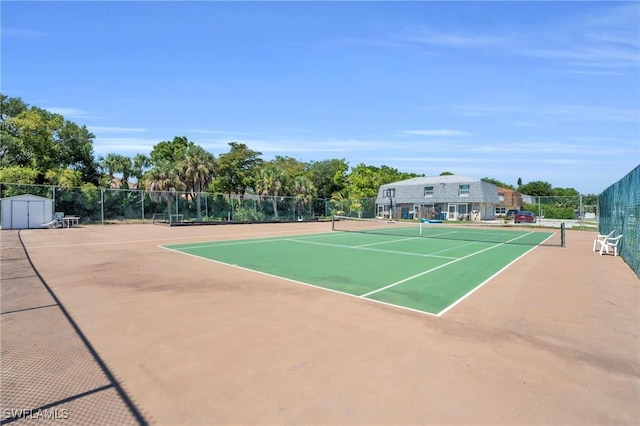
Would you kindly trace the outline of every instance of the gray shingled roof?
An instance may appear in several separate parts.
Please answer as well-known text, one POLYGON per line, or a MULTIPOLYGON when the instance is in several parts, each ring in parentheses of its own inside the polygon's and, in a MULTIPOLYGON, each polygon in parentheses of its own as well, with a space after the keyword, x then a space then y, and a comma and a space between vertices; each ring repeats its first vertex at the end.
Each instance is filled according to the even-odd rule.
POLYGON ((497 187, 491 183, 480 180, 458 175, 447 175, 443 176, 419 177, 383 185, 379 188, 376 203, 383 204, 389 201, 388 197, 382 197, 384 190, 391 188, 395 188, 395 194, 394 203, 398 204, 409 203, 417 204, 463 202, 499 204, 499 197, 497 187), (460 185, 469 185, 469 190, 468 195, 460 195, 460 185), (433 186, 433 195, 425 196, 424 189, 427 186, 433 186))
POLYGON ((464 183, 477 182, 480 180, 460 175, 445 175, 443 176, 434 176, 418 177, 396 182, 390 184, 384 185, 385 187, 390 186, 421 185, 428 184, 451 183, 464 183))

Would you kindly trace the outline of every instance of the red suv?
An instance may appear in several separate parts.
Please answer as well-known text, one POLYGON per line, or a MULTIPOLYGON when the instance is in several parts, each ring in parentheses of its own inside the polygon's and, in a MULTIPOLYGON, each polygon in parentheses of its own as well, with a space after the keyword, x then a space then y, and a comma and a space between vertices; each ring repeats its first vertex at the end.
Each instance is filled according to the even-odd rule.
POLYGON ((518 211, 514 216, 514 222, 517 223, 535 223, 535 215, 530 211, 518 211))

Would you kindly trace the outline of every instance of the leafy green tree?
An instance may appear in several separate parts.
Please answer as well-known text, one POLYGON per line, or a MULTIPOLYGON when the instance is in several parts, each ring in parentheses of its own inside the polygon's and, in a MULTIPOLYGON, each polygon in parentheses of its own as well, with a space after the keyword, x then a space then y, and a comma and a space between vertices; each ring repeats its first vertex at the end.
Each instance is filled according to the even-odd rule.
MULTIPOLYGON (((284 156, 277 156, 272 160, 265 163, 266 164, 273 164, 277 166, 282 169, 283 173, 286 178, 286 182, 292 182, 296 177, 304 175, 305 171, 308 166, 308 163, 302 162, 290 157, 284 156)), ((287 195, 293 195, 288 193, 287 195)))
POLYGON ((21 98, 12 98, 4 94, 0 94, 0 120, 3 121, 10 117, 14 117, 27 110, 29 106, 23 102, 21 98))
POLYGON ((522 186, 522 179, 519 177, 517 181, 517 185, 518 187, 522 186))
POLYGON ((557 187, 559 188, 552 188, 552 195, 555 196, 573 197, 577 197, 580 195, 578 191, 573 188, 561 188, 557 187))
POLYGON ((440 173, 440 176, 454 175, 454 173, 448 171, 444 171, 440 173))
POLYGON ((500 181, 499 180, 487 177, 485 177, 481 179, 481 180, 492 184, 502 188, 514 190, 516 189, 513 186, 500 181))
POLYGON ((11 98, 1 95, 0 132, 0 167, 16 166, 29 167, 38 171, 37 183, 46 183, 45 175, 48 170, 59 168, 68 168, 82 172, 84 180, 97 182, 98 177, 96 165, 93 156, 93 141, 94 135, 89 132, 85 126, 80 127, 76 124, 66 120, 60 115, 35 107, 29 107, 18 98, 11 98))
POLYGON ((85 126, 80 126, 75 123, 65 120, 60 129, 54 134, 54 144, 58 163, 61 167, 65 167, 80 172, 82 177, 83 181, 97 183, 98 179, 97 163, 94 158, 93 141, 95 137, 85 126))
POLYGON ((21 113, 17 116, 8 118, 7 123, 15 130, 13 142, 17 142, 17 146, 11 147, 9 150, 13 152, 12 164, 16 165, 33 167, 38 170, 40 175, 44 175, 44 171, 59 165, 56 161, 54 149, 54 142, 53 135, 56 130, 62 126, 63 120, 62 116, 56 114, 52 114, 44 110, 37 108, 32 108, 21 113))
POLYGON ((584 196, 583 197, 583 205, 594 206, 598 205, 598 194, 588 194, 584 196))
POLYGON ((84 184, 82 174, 80 171, 76 170, 58 168, 56 169, 52 169, 46 172, 45 177, 47 181, 54 185, 64 187, 80 187, 84 184))
POLYGON ((550 183, 542 181, 533 181, 526 184, 522 185, 518 188, 518 192, 528 195, 533 196, 549 196, 553 195, 552 187, 550 183))
POLYGON ((8 96, 0 94, 0 167, 18 166, 27 164, 28 160, 21 158, 26 152, 24 145, 19 137, 20 130, 15 122, 14 118, 28 110, 28 106, 18 98, 9 98, 8 96))
POLYGON ((317 190, 318 198, 330 199, 333 193, 343 191, 345 188, 347 180, 347 173, 349 169, 348 163, 343 159, 333 159, 320 161, 310 163, 305 172, 305 174, 311 181, 317 190))
POLYGON ((380 167, 370 166, 360 163, 352 169, 347 178, 347 189, 351 198, 372 198, 377 196, 378 190, 381 185, 421 176, 414 173, 408 173, 400 172, 396 169, 384 165, 380 167))
MULTIPOLYGON (((83 206, 84 196, 77 191, 77 187, 81 187, 85 185, 95 186, 91 183, 84 183, 82 179, 82 173, 78 170, 73 170, 66 168, 58 168, 47 171, 45 175, 47 181, 54 185, 56 211, 71 212, 75 214, 80 214, 86 218, 86 213, 90 205, 83 206)), ((95 207, 97 204, 93 204, 95 207)))
POLYGON ((188 147, 185 153, 185 158, 179 164, 179 168, 182 174, 182 180, 186 185, 186 189, 190 192, 192 197, 196 197, 197 203, 197 220, 202 222, 201 201, 200 193, 204 191, 214 178, 215 157, 206 151, 201 146, 193 145, 188 147))
POLYGON ((172 141, 164 141, 160 142, 154 146, 150 154, 150 161, 153 166, 157 166, 164 163, 175 165, 184 159, 187 149, 195 145, 195 143, 188 140, 188 138, 183 136, 179 137, 175 136, 172 141))
POLYGON ((249 149, 246 144, 235 142, 230 142, 228 146, 232 147, 228 153, 220 154, 216 163, 216 178, 211 186, 213 192, 242 194, 255 190, 255 178, 261 165, 263 164, 263 160, 258 157, 262 155, 262 153, 249 149))
POLYGON ((378 169, 374 166, 368 166, 363 163, 360 163, 352 169, 347 178, 347 186, 349 194, 359 197, 374 197, 377 195, 378 189, 382 180, 378 169))
POLYGON ((25 184, 34 184, 38 176, 38 171, 30 167, 13 166, 9 166, 0 168, 0 182, 8 183, 25 184))

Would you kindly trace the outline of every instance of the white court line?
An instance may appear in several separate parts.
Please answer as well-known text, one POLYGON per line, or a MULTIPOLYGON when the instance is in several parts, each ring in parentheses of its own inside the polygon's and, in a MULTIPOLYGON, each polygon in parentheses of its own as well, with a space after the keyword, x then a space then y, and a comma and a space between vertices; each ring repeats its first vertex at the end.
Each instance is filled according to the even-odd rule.
MULTIPOLYGON (((344 295, 366 301, 392 307, 425 315, 439 317, 443 315, 492 279, 501 272, 520 259, 537 247, 537 245, 511 262, 506 266, 446 308, 438 313, 433 313, 373 299, 366 298, 366 296, 390 287, 388 286, 360 296, 292 279, 255 270, 192 254, 176 249, 160 246, 160 248, 196 258, 231 267, 298 284, 334 293, 344 295)), ((416 277, 464 259, 511 242, 535 232, 530 232, 516 238, 479 251, 447 263, 438 267, 393 284, 396 285, 416 277)), ((334 244, 317 243, 301 240, 290 239, 288 240, 312 244, 332 245, 334 244)), ((330 233, 328 234, 309 234, 309 236, 315 236, 334 235, 330 233)), ((355 249, 354 247, 348 246, 334 245, 339 247, 355 249)), ((364 250, 385 251, 375 249, 359 248, 364 250)), ((551 238, 555 233, 546 238, 541 244, 551 238)), ((263 238, 255 241, 265 241, 263 238)), ((472 244, 477 242, 473 242, 466 245, 472 244)), ((405 252, 400 254, 409 254, 405 252)))
MULTIPOLYGON (((263 242, 274 242, 287 240, 294 241, 293 238, 323 238, 343 236, 345 234, 337 233, 317 233, 319 234, 297 235, 293 236, 289 235, 283 235, 267 238, 223 240, 201 243, 201 245, 195 245, 196 243, 177 244, 176 246, 186 246, 180 250, 214 247, 238 245, 249 244, 253 244, 263 242)), ((339 247, 352 248, 352 246, 344 246, 336 244, 330 244, 326 243, 325 245, 331 245, 339 247)), ((414 237, 404 239, 414 239, 414 237)), ((315 243, 320 245, 324 243, 315 243)), ((294 240, 296 241, 302 241, 304 240, 294 240)))
POLYGON ((429 238, 438 237, 443 235, 454 234, 459 233, 459 231, 451 231, 447 232, 441 232, 434 234, 424 234, 423 232, 423 237, 429 238))
MULTIPOLYGON (((443 310, 436 314, 438 317, 444 314, 463 301, 480 288, 486 284, 513 264, 539 246, 539 245, 536 245, 509 263, 501 269, 474 288, 443 310)), ((555 232, 540 243, 541 244, 543 243, 555 235, 555 232)))
POLYGON ((226 242, 223 240, 216 242, 206 243, 208 244, 194 245, 198 243, 187 243, 183 245, 182 244, 173 246, 179 248, 179 250, 188 250, 205 248, 216 247, 223 247, 241 245, 264 243, 276 242, 285 240, 285 237, 276 237, 272 238, 262 238, 242 240, 233 240, 226 242))
POLYGON ((243 267, 233 264, 231 264, 216 260, 188 253, 178 250, 161 246, 157 246, 163 249, 203 260, 238 269, 251 272, 278 279, 313 288, 337 294, 348 296, 356 299, 379 304, 430 316, 437 316, 436 314, 411 308, 372 299, 362 299, 360 296, 312 284, 264 272, 243 267))
POLYGON ((469 243, 445 249, 432 253, 432 255, 433 255, 446 252, 449 251, 454 250, 471 245, 483 242, 485 241, 472 241, 474 242, 469 242, 469 243))
POLYGON ((405 241, 416 240, 416 237, 406 237, 404 238, 387 241, 383 241, 355 246, 356 247, 366 247, 370 246, 377 245, 392 243, 405 241))
POLYGON ((426 257, 430 257, 446 259, 458 259, 458 258, 447 256, 439 256, 432 254, 427 254, 399 251, 379 249, 372 248, 364 246, 348 246, 336 244, 315 242, 295 239, 289 239, 291 238, 285 240, 296 242, 308 244, 337 247, 346 249, 371 251, 383 253, 397 254, 402 255, 411 256, 426 257))
MULTIPOLYGON (((30 246, 29 250, 33 249, 69 247, 95 246, 108 245, 125 245, 139 243, 165 241, 169 242, 172 240, 198 239, 205 239, 221 241, 239 241, 238 239, 230 240, 221 236, 215 235, 193 236, 188 235, 186 236, 146 239, 100 242, 87 243, 67 244, 62 244, 35 246, 30 246)), ((261 235, 269 235, 278 234, 277 230, 272 232, 255 232, 243 234, 241 236, 248 236, 248 239, 254 238, 250 236, 259 236, 254 239, 256 240, 265 240, 265 237, 258 237, 261 235)), ((308 236, 317 236, 330 235, 332 234, 325 231, 318 233, 308 234, 308 236)), ((270 238, 276 239, 282 237, 290 237, 291 235, 281 234, 270 238)), ((198 243, 182 243, 186 245, 198 243)), ((225 226, 223 225, 210 225, 213 226, 225 226)), ((15 248, 21 249, 21 247, 14 247, 15 248)), ((11 247, 2 247, 6 249, 11 247)))
MULTIPOLYGON (((504 236, 512 237, 515 233, 521 231, 514 231, 506 233, 491 231, 488 234, 486 230, 476 230, 472 229, 470 230, 461 231, 457 230, 448 232, 443 232, 432 234, 425 233, 422 237, 429 238, 437 238, 444 235, 453 234, 460 234, 463 236, 468 236, 471 238, 475 237, 478 235, 485 235, 490 234, 492 238, 494 237, 496 238, 504 236)), ((478 241, 492 243, 496 243, 501 242, 490 239, 482 240, 478 239, 474 241, 478 241)))
MULTIPOLYGON (((242 240, 229 241, 228 243, 222 242, 216 242, 209 244, 204 244, 196 245, 188 244, 183 247, 180 245, 177 247, 172 247, 184 251, 191 250, 214 247, 222 247, 238 245, 276 242, 281 241, 288 241, 302 243, 325 246, 344 248, 344 249, 363 250, 386 253, 405 255, 411 256, 428 257, 447 259, 457 259, 456 257, 448 256, 439 256, 435 253, 426 254, 370 248, 366 245, 356 246, 348 246, 339 244, 325 243, 313 241, 308 241, 300 239, 284 237, 276 237, 268 239, 242 240)), ((404 239, 400 240, 396 240, 395 242, 406 240, 404 239)), ((414 237, 405 239, 414 239, 414 237)))
POLYGON ((516 240, 525 236, 533 233, 534 232, 529 232, 511 240, 495 245, 456 259, 431 269, 427 270, 391 284, 386 286, 362 295, 359 297, 365 298, 371 295, 390 288, 394 287, 398 285, 416 278, 427 274, 452 264, 476 255, 482 253, 486 251, 491 250, 516 240))

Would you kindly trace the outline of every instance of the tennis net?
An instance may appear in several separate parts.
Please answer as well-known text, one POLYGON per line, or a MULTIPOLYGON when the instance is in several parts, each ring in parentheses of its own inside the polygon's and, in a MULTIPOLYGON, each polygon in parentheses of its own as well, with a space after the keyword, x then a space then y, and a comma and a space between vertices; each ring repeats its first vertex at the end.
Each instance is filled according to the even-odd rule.
POLYGON ((553 232, 543 232, 529 228, 519 229, 491 228, 487 226, 472 227, 468 226, 450 226, 440 223, 427 223, 411 221, 395 221, 334 216, 332 222, 332 231, 350 232, 411 237, 416 237, 506 244, 537 245, 561 245, 561 236, 564 232, 564 227, 560 229, 560 236, 553 232))

